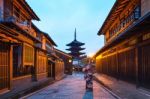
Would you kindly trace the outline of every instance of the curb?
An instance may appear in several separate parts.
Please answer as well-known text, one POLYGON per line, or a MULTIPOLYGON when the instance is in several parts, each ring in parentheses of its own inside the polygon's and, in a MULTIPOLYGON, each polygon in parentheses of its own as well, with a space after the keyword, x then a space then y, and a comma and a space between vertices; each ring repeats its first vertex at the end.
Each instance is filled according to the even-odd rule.
POLYGON ((23 95, 24 96, 17 98, 20 99, 26 99, 28 97, 32 96, 32 95, 41 91, 45 89, 46 87, 47 89, 47 86, 48 86, 56 82, 57 81, 53 81, 48 85, 42 88, 36 90, 27 94, 23 95))
POLYGON ((19 97, 19 99, 26 99, 28 97, 32 96, 32 95, 41 91, 47 88, 47 86, 54 84, 54 83, 62 80, 68 76, 66 75, 63 76, 63 77, 57 80, 55 80, 51 82, 47 85, 42 88, 36 90, 27 94, 22 96, 23 97, 19 97))
POLYGON ((5 96, 0 99, 4 99, 2 98, 7 99, 18 99, 23 96, 31 93, 45 87, 53 83, 55 81, 51 80, 52 81, 49 80, 41 83, 36 84, 38 85, 34 85, 29 88, 27 88, 18 92, 11 95, 7 97, 7 95, 5 98, 5 96))
POLYGON ((100 84, 101 84, 103 88, 107 91, 114 97, 117 99, 123 99, 121 97, 114 93, 110 87, 106 85, 96 77, 94 75, 94 80, 100 84))

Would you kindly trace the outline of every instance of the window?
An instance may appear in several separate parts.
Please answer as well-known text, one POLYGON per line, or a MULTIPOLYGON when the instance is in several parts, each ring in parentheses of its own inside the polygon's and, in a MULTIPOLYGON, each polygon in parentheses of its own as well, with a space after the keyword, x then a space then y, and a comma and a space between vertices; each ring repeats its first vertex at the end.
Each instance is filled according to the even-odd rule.
POLYGON ((26 44, 24 44, 24 55, 23 53, 24 59, 24 65, 31 66, 35 65, 34 64, 34 48, 33 47, 26 44))
POLYGON ((119 25, 118 23, 114 25, 114 26, 110 28, 109 33, 109 38, 110 38, 118 32, 126 28, 136 20, 140 18, 141 14, 140 13, 140 6, 137 6, 136 8, 132 10, 128 10, 126 14, 125 12, 125 14, 121 16, 119 25))
POLYGON ((46 70, 47 66, 47 58, 45 56, 39 55, 38 58, 38 62, 37 60, 38 64, 37 63, 38 67, 37 72, 38 74, 42 73, 46 73, 47 68, 46 70))
MULTIPOLYGON (((28 65, 23 65, 22 62, 23 64, 22 60, 22 57, 23 57, 27 55, 25 55, 23 56, 22 52, 23 54, 23 51, 22 50, 24 46, 18 45, 17 46, 13 46, 13 77, 18 77, 22 76, 29 75, 32 73, 33 73, 34 69, 33 64, 32 66, 28 65)), ((29 55, 32 56, 34 55, 29 55)))
POLYGON ((140 17, 140 6, 137 6, 134 11, 134 17, 135 19, 139 19, 140 17))

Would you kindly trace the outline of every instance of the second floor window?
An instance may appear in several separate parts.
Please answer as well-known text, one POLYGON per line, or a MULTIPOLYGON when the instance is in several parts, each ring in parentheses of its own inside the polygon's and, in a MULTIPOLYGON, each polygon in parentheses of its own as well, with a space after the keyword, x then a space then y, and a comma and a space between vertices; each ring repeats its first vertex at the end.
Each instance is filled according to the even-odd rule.
POLYGON ((33 66, 34 64, 34 48, 33 47, 26 44, 24 44, 24 65, 33 66))
POLYGON ((134 17, 135 19, 139 19, 141 15, 140 12, 140 6, 137 6, 134 11, 134 17))

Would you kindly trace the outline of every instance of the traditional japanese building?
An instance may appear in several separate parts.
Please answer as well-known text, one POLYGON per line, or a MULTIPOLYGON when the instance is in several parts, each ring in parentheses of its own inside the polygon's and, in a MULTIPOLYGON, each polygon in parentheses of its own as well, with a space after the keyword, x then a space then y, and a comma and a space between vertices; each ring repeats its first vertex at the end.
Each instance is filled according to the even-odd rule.
POLYGON ((51 80, 52 79, 54 79, 61 78, 57 76, 58 74, 57 69, 64 67, 58 65, 63 64, 63 63, 62 59, 52 53, 55 53, 54 46, 58 46, 55 43, 48 34, 41 31, 32 23, 32 19, 37 21, 41 20, 39 18, 34 12, 25 0, 0 0, 0 94, 4 92, 8 92, 1 96, 1 94, 0 98, 8 98, 10 94, 11 95, 14 95, 21 91, 39 84, 39 82, 47 82, 51 80))
POLYGON ((84 48, 80 47, 86 44, 78 41, 77 42, 76 34, 76 30, 75 28, 74 39, 71 43, 67 44, 67 46, 71 47, 69 49, 65 49, 71 52, 69 54, 73 56, 73 58, 78 60, 79 59, 80 59, 82 54, 83 55, 86 53, 80 52, 86 48, 84 48))
POLYGON ((124 80, 135 83, 138 86, 147 87, 145 88, 150 88, 150 0, 116 0, 116 1, 109 14, 103 24, 98 33, 98 35, 104 35, 105 39, 105 43, 104 47, 99 50, 96 54, 95 56, 96 60, 96 68, 98 72, 106 74, 115 77, 115 78, 124 80))
POLYGON ((21 87, 21 85, 19 86, 18 82, 22 81, 22 85, 23 83, 31 81, 31 74, 33 70, 34 66, 34 51, 35 53, 34 47, 36 43, 40 43, 41 41, 36 38, 36 32, 34 32, 34 30, 31 25, 31 20, 35 20, 39 21, 39 19, 37 16, 29 6, 25 0, 1 0, 0 5, 1 10, 0 11, 0 21, 0 43, 0 69, 0 91, 11 90, 13 87, 13 89, 21 87))
POLYGON ((64 64, 64 73, 67 74, 72 74, 72 67, 73 69, 72 60, 72 56, 65 52, 58 49, 55 49, 56 55, 58 56, 63 60, 64 64))
MULTIPOLYGON (((54 46, 58 46, 55 43, 48 34, 37 29, 38 30, 37 33, 38 37, 37 38, 42 42, 37 44, 36 43, 35 52, 35 74, 36 80, 38 80, 49 77, 55 79, 55 68, 57 67, 55 63, 58 58, 56 57, 55 56, 53 60, 53 55, 51 54, 55 53, 54 48, 54 46), (51 75, 52 74, 54 75, 51 75)), ((36 27, 35 25, 34 27, 36 27)))

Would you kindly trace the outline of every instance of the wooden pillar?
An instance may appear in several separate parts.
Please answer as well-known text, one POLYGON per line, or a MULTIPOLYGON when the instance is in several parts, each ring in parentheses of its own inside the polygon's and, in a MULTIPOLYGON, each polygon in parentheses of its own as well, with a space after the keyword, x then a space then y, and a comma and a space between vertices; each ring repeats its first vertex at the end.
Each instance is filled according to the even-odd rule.
POLYGON ((117 67, 117 80, 121 79, 120 78, 119 67, 119 53, 117 51, 116 55, 117 67))
POLYGON ((135 58, 136 64, 135 63, 136 67, 136 87, 138 88, 140 86, 139 79, 139 71, 140 59, 141 55, 140 57, 140 50, 139 49, 141 48, 137 47, 136 46, 135 52, 135 56, 136 60, 135 58))
POLYGON ((37 59, 38 55, 38 51, 35 47, 34 54, 34 74, 32 75, 33 77, 33 81, 37 81, 37 64, 38 66, 37 61, 38 57, 37 59))
POLYGON ((106 67, 106 74, 110 76, 109 73, 109 65, 108 61, 108 57, 107 55, 105 59, 106 67))
POLYGON ((9 76, 10 80, 9 78, 10 81, 8 82, 10 82, 9 87, 9 89, 12 89, 12 85, 13 73, 13 47, 14 46, 10 45, 10 49, 9 54, 10 57, 9 62, 9 71, 10 75, 9 73, 10 78, 9 76))

